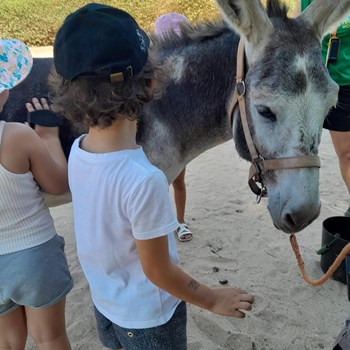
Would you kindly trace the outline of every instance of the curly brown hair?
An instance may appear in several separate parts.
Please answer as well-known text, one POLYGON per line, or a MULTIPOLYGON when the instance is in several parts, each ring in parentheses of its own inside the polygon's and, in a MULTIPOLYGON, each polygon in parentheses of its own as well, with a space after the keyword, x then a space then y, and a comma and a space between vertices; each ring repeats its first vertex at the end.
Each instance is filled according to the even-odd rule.
POLYGON ((88 79, 80 78, 70 81, 63 79, 54 69, 51 73, 49 79, 50 91, 50 99, 53 103, 52 107, 53 111, 61 113, 78 129, 85 129, 89 127, 97 126, 103 128, 109 127, 116 119, 123 119, 136 120, 139 116, 144 104, 160 97, 166 83, 166 76, 163 65, 157 63, 155 55, 149 50, 148 61, 141 72, 125 81, 112 84, 107 82, 96 82, 88 79), (151 87, 150 84, 154 78, 156 82, 156 87, 151 87))

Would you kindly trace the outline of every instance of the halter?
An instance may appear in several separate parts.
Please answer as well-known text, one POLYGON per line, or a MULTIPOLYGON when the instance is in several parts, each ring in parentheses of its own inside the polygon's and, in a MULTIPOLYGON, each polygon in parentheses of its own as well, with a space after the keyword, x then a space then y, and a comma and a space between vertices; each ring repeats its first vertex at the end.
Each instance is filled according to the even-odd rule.
POLYGON ((229 109, 229 118, 231 127, 232 129, 233 121, 234 111, 238 103, 245 139, 252 159, 251 162, 252 164, 249 171, 248 183, 251 189, 257 196, 257 203, 259 203, 262 197, 267 197, 267 190, 264 184, 263 177, 264 173, 270 171, 280 169, 291 169, 311 167, 321 168, 320 159, 318 156, 304 156, 283 158, 271 159, 266 159, 259 153, 254 144, 248 125, 245 100, 245 93, 246 91, 244 79, 244 41, 241 39, 238 46, 237 57, 236 82, 232 100, 230 102, 229 109))

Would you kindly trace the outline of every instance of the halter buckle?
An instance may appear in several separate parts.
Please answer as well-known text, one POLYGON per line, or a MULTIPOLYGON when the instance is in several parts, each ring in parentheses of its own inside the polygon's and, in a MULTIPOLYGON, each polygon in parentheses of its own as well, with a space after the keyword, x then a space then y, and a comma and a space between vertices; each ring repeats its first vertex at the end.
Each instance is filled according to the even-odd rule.
POLYGON ((262 182, 261 181, 262 187, 260 188, 260 192, 256 197, 256 203, 259 204, 261 200, 262 197, 267 197, 268 194, 267 191, 266 187, 264 186, 262 182))
POLYGON ((241 80, 236 83, 236 89, 238 96, 242 97, 244 96, 246 91, 245 82, 242 80, 241 80))
POLYGON ((263 179, 263 174, 264 168, 263 163, 265 159, 264 158, 264 157, 259 154, 258 157, 252 160, 253 166, 254 164, 255 172, 254 181, 261 184, 260 191, 258 195, 257 193, 256 200, 257 204, 259 204, 261 200, 262 197, 266 197, 267 195, 267 190, 264 184, 263 179))
POLYGON ((262 175, 264 168, 263 163, 265 159, 264 158, 264 157, 259 154, 257 158, 253 159, 252 158, 252 163, 254 166, 256 175, 254 176, 258 177, 256 179, 257 182, 263 183, 262 179, 262 175))

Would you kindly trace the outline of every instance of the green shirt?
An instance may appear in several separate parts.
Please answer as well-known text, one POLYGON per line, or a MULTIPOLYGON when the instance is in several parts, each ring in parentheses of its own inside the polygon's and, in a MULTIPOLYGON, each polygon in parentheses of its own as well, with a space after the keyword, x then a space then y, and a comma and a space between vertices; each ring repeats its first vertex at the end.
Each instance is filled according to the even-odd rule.
MULTIPOLYGON (((340 48, 338 57, 336 62, 329 63, 327 67, 332 78, 339 86, 350 85, 350 16, 338 27, 336 35, 340 40, 340 48)), ((328 47, 328 43, 331 36, 331 34, 327 34, 322 41, 322 52, 324 63, 326 60, 328 47)), ((301 12, 313 1, 311 0, 301 0, 301 12)))

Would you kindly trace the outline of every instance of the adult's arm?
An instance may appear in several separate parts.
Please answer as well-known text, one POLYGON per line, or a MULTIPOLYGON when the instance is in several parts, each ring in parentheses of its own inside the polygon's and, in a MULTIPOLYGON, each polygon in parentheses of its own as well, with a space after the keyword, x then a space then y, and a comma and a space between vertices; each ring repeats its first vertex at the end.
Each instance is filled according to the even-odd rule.
POLYGON ((294 18, 298 17, 301 13, 301 2, 302 1, 298 0, 291 14, 291 17, 294 18))

